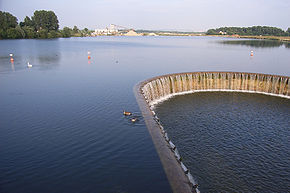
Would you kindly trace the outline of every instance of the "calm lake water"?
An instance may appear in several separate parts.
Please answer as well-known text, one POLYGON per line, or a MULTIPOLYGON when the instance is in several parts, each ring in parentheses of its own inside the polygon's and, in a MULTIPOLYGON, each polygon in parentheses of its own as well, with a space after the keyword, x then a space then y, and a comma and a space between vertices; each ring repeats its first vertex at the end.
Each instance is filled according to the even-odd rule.
POLYGON ((183 158, 183 162, 189 167, 193 175, 200 185, 199 190, 203 192, 277 192, 284 193, 289 191, 290 173, 290 149, 290 131, 289 127, 290 123, 290 100, 288 99, 258 94, 219 92, 203 92, 172 98, 157 106, 156 111, 165 128, 169 136, 175 144, 183 158))
MULTIPOLYGON (((228 39, 209 37, 97 37, 93 38, 76 38, 49 40, 0 40, 0 192, 10 193, 37 192, 59 192, 78 193, 85 192, 172 192, 145 124, 142 119, 133 91, 133 87, 137 82, 162 74, 192 71, 234 71, 253 72, 284 75, 289 76, 290 49, 286 45, 253 47, 248 44, 226 44, 222 42, 228 39), (123 109, 131 111, 140 116, 139 122, 132 124, 122 113, 123 109), (14 53, 14 64, 10 63, 9 53, 14 53), (89 50, 92 58, 89 62, 86 55, 89 50), (32 69, 27 67, 27 61, 33 65, 32 69), (250 50, 254 50, 254 57, 250 57, 250 50)), ((200 184, 201 190, 208 185, 208 181, 200 184)), ((192 171, 198 181, 203 177, 192 171)), ((289 129, 289 109, 286 113, 289 129)), ((178 150, 182 151, 182 147, 178 146, 178 150)), ((289 166, 285 169, 289 173, 289 166)), ((274 109, 280 107, 273 105, 274 109)), ((249 108, 252 112, 256 110, 249 108)), ((248 96, 242 99, 247 100, 248 96)))

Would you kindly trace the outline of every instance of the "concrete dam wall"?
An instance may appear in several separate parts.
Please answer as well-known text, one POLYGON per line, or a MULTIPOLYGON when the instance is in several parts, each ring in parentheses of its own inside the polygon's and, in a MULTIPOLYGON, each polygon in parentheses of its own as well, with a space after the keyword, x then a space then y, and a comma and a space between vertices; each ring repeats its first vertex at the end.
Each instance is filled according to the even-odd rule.
POLYGON ((267 94, 272 95, 289 98, 290 92, 289 77, 283 76, 260 74, 252 73, 230 72, 194 72, 192 73, 185 73, 173 74, 161 76, 145 81, 142 87, 143 94, 149 104, 153 104, 172 95, 181 94, 199 91, 231 91, 250 92, 267 94))
POLYGON ((167 99, 173 96, 177 95, 197 92, 210 91, 248 92, 266 94, 290 99, 290 88, 289 77, 285 76, 270 75, 253 73, 233 72, 191 72, 189 73, 178 73, 155 77, 137 84, 134 88, 135 95, 146 124, 169 182, 174 193, 186 193, 199 192, 197 185, 193 177, 195 174, 188 170, 186 166, 182 163, 182 158, 179 154, 177 149, 172 141, 171 141, 157 116, 154 111, 154 104, 167 99))

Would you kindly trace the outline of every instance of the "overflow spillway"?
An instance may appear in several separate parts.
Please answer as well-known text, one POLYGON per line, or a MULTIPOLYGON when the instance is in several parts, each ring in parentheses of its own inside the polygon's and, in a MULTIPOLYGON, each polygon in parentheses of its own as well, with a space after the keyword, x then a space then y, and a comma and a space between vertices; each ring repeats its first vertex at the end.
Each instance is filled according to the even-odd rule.
POLYGON ((228 72, 197 72, 195 73, 185 73, 173 74, 157 77, 149 80, 144 83, 142 87, 142 91, 149 104, 154 104, 161 100, 177 94, 184 94, 193 92, 204 91, 227 91, 248 92, 259 93, 283 97, 290 98, 290 90, 289 77, 283 76, 250 73, 228 72))
POLYGON ((197 92, 212 91, 246 92, 263 94, 287 98, 290 99, 290 81, 288 76, 283 76, 263 74, 238 72, 192 72, 188 73, 181 73, 165 75, 152 78, 144 81, 136 85, 134 89, 136 98, 142 113, 148 129, 170 184, 172 188, 173 192, 195 192, 199 190, 195 188, 195 183, 190 173, 184 169, 185 167, 181 161, 180 157, 176 155, 178 151, 173 143, 169 138, 160 121, 153 110, 154 105, 173 96, 178 95, 197 92))

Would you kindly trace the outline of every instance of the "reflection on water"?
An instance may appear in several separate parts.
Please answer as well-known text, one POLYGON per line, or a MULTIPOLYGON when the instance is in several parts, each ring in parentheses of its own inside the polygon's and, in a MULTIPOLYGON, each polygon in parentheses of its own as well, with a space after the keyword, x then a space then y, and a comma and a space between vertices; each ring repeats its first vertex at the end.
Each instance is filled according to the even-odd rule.
POLYGON ((228 45, 237 45, 253 47, 258 48, 267 48, 285 46, 286 48, 290 48, 290 44, 289 42, 285 42, 272 40, 229 40, 225 41, 220 41, 219 43, 225 44, 228 45))
POLYGON ((26 68, 28 62, 32 64, 34 68, 38 68, 39 70, 43 70, 55 68, 60 65, 60 61, 61 55, 59 45, 59 40, 54 40, 1 40, 1 47, 5 47, 5 50, 1 50, 0 55, 0 72, 5 72, 22 70, 26 68), (14 62, 11 63, 9 53, 13 53, 14 62))

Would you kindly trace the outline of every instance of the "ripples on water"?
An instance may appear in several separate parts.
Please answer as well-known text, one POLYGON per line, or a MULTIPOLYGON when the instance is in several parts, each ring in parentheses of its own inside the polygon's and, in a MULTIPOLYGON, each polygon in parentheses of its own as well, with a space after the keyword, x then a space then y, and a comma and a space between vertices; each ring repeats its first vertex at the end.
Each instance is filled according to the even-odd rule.
POLYGON ((289 137, 290 133, 289 127, 290 123, 290 104, 289 99, 285 99, 257 94, 216 92, 212 93, 208 92, 179 96, 175 97, 157 106, 156 111, 165 128, 172 140, 176 145, 182 157, 185 164, 190 168, 191 172, 199 183, 201 192, 288 192, 290 179, 289 161, 290 153, 289 149, 290 145, 289 137))
MULTIPOLYGON (((60 192, 64 193, 111 192, 171 192, 170 187, 142 117, 138 123, 133 124, 121 114, 123 110, 139 112, 139 108, 135 99, 132 88, 138 82, 162 74, 191 71, 242 71, 289 75, 290 51, 282 47, 256 49, 254 58, 249 56, 250 51, 249 47, 213 43, 224 39, 209 37, 93 37, 46 40, 0 40, 0 192, 9 193, 37 192, 45 193, 60 192), (9 53, 14 53, 14 64, 10 63, 9 53), (92 59, 88 62, 87 51, 91 52, 92 59), (27 68, 27 62, 32 64, 33 68, 27 68)), ((186 122, 180 122, 181 126, 186 122)))
POLYGON ((144 44, 124 41, 100 41, 88 38, 83 39, 71 38, 72 39, 49 40, 30 40, 0 41, 0 173, 0 192, 7 193, 65 192, 72 193, 103 192, 109 193, 124 192, 171 192, 170 187, 163 170, 159 159, 138 108, 132 89, 134 85, 138 80, 128 73, 128 63, 126 63, 127 49, 140 48, 144 44), (123 116, 123 109, 131 111, 140 118, 134 125, 128 118, 123 116), (12 70, 9 58, 9 52, 14 53, 14 67, 12 70), (88 49, 92 54, 92 58, 89 64, 87 57, 88 49), (28 60, 32 64, 33 68, 27 68, 28 60))

